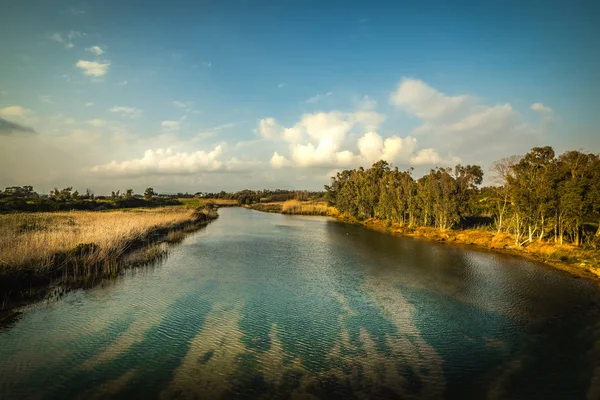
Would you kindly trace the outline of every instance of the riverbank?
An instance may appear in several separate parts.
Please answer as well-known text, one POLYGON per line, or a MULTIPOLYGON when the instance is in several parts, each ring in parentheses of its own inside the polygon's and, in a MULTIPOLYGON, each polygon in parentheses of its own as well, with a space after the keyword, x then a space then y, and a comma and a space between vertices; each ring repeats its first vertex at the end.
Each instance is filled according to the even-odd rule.
POLYGON ((361 225, 368 228, 401 236, 407 236, 419 238, 445 243, 475 246, 495 251, 516 254, 547 264, 582 278, 600 280, 600 252, 595 250, 587 250, 568 244, 561 245, 548 242, 537 241, 521 246, 515 246, 513 237, 507 233, 496 233, 491 231, 479 229, 457 230, 444 230, 428 227, 406 228, 399 224, 372 218, 361 222, 354 217, 342 214, 334 207, 329 207, 323 202, 304 202, 294 201, 293 205, 286 202, 253 204, 245 207, 259 211, 304 215, 326 215, 347 223, 361 225))
POLYGON ((165 255, 166 249, 158 244, 180 242, 185 235, 206 225, 218 216, 216 210, 208 206, 201 208, 169 207, 158 209, 136 209, 125 211, 91 212, 82 211, 47 213, 25 213, 0 215, 0 309, 8 307, 15 303, 31 297, 38 297, 54 282, 75 286, 83 286, 104 278, 117 276, 127 267, 150 262, 165 255), (134 257, 130 257, 133 251, 137 251, 134 257))

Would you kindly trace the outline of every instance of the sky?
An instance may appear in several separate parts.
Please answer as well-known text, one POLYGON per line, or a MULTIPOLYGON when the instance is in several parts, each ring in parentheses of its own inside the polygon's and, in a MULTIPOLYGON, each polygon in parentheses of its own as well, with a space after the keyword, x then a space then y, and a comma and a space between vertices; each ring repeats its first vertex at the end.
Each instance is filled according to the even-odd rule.
POLYGON ((0 186, 31 185, 42 194, 55 187, 90 188, 99 195, 132 187, 138 193, 150 186, 162 193, 275 188, 321 190, 339 170, 369 166, 381 158, 403 170, 413 166, 416 178, 433 168, 477 163, 487 172, 492 161, 515 154, 524 154, 533 146, 551 145, 558 154, 571 149, 600 153, 600 66, 600 2, 591 1, 421 1, 417 2, 367 1, 128 1, 124 0, 50 1, 2 1, 0 13, 0 186))

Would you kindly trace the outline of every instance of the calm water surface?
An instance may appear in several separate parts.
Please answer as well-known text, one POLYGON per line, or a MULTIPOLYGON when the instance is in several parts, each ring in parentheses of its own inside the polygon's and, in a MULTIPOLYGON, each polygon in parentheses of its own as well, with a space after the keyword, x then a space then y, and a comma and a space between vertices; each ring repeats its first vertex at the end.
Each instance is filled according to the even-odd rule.
POLYGON ((224 398, 247 397, 274 398, 469 398, 516 399, 521 398, 600 399, 600 320, 598 316, 599 292, 596 285, 521 258, 388 235, 318 217, 293 217, 234 208, 220 210, 220 219, 175 247, 167 261, 155 268, 138 269, 102 287, 70 293, 59 300, 27 307, 12 324, 0 328, 0 399, 139 398, 224 398))

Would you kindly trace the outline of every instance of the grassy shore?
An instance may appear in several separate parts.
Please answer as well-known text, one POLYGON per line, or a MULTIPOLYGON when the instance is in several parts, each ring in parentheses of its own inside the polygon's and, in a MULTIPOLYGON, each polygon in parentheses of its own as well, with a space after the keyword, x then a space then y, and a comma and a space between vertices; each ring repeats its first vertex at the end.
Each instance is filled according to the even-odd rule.
POLYGON ((265 212, 301 215, 319 215, 323 216, 332 215, 336 212, 335 208, 329 207, 326 202, 320 201, 304 201, 290 200, 283 202, 273 202, 257 203, 250 205, 246 205, 243 207, 265 212))
POLYGON ((181 207, 167 207, 158 209, 134 209, 126 211, 91 212, 82 211, 47 213, 24 213, 0 215, 0 307, 16 297, 26 297, 25 291, 49 284, 58 278, 64 283, 83 283, 117 275, 129 265, 126 256, 134 249, 140 250, 141 258, 137 257, 132 263, 145 262, 164 255, 164 250, 152 245, 161 242, 176 242, 182 240, 186 233, 205 225, 218 216, 212 208, 192 209, 181 207))
POLYGON ((203 207, 210 203, 216 206, 221 207, 233 207, 239 205, 237 200, 220 199, 200 198, 178 198, 177 200, 181 203, 187 208, 194 208, 203 207))
POLYGON ((513 237, 505 232, 498 233, 482 229, 454 230, 444 230, 428 227, 407 228, 395 223, 374 219, 359 221, 351 216, 340 214, 336 208, 327 206, 326 202, 303 202, 292 200, 294 201, 254 204, 247 207, 260 211, 275 212, 287 214, 314 215, 326 215, 348 223, 357 224, 376 230, 404 236, 418 237, 439 242, 472 245, 493 250, 519 254, 548 264, 575 275, 587 278, 600 279, 600 251, 579 247, 569 244, 559 244, 543 241, 536 241, 520 246, 515 246, 513 237))

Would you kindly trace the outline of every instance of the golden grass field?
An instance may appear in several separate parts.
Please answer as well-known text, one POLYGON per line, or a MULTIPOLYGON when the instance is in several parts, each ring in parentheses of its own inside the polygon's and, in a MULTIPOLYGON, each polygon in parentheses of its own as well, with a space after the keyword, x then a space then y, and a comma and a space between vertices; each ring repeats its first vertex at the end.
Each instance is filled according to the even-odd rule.
POLYGON ((171 227, 194 219, 194 210, 181 207, 169 207, 157 209, 135 209, 124 211, 92 212, 82 211, 47 213, 25 213, 0 215, 0 273, 26 266, 40 271, 52 267, 54 254, 72 251, 79 245, 93 243, 97 250, 88 255, 88 262, 102 262, 122 255, 127 249, 127 244, 137 239, 144 238, 148 233, 157 229, 171 227))
POLYGON ((313 215, 330 215, 333 208, 328 206, 326 202, 290 200, 283 202, 281 212, 285 214, 313 215))

